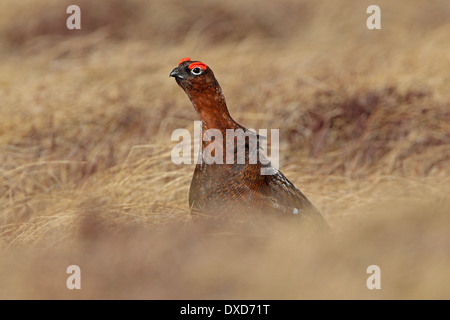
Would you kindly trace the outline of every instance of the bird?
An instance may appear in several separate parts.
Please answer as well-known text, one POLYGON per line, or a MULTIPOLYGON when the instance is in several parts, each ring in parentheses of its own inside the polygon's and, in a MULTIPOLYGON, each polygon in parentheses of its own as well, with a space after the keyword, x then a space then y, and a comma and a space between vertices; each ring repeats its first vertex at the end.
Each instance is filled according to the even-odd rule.
MULTIPOLYGON (((300 190, 283 175, 278 169, 273 167, 269 161, 256 160, 256 163, 249 161, 252 154, 248 136, 245 145, 245 162, 238 162, 237 147, 234 143, 242 134, 255 135, 257 139, 261 137, 237 123, 230 115, 223 92, 211 68, 200 61, 192 61, 189 57, 180 60, 177 66, 171 71, 169 76, 175 78, 177 84, 182 88, 189 98, 201 121, 203 139, 201 156, 205 158, 205 151, 212 142, 205 138, 206 133, 211 129, 216 130, 225 137, 229 129, 239 132, 233 140, 214 141, 216 148, 212 154, 216 160, 223 158, 224 161, 199 161, 196 165, 189 189, 189 201, 190 213, 194 221, 208 221, 207 225, 222 223, 228 225, 232 224, 250 226, 270 225, 272 220, 305 221, 316 226, 328 228, 328 224, 320 213, 300 190), (234 157, 231 163, 225 157, 227 151, 233 153, 234 157), (261 169, 269 170, 271 174, 261 174, 261 169)), ((255 151, 260 155, 261 148, 259 142, 255 151)))

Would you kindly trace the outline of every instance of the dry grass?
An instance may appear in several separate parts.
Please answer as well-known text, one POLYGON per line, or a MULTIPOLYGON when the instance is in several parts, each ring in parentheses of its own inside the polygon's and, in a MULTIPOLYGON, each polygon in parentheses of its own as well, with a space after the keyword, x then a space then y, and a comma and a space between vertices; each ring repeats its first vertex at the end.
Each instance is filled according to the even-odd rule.
POLYGON ((382 10, 382 31, 368 31, 365 26, 365 10, 371 2, 342 1, 334 6, 326 1, 300 1, 286 0, 262 6, 259 1, 232 1, 225 3, 170 1, 15 1, 0 2, 0 252, 0 298, 260 298, 283 299, 314 298, 450 298, 450 178, 450 7, 446 1, 376 1, 382 10), (234 119, 249 128, 280 128, 282 171, 313 201, 333 227, 333 235, 305 237, 300 231, 280 226, 280 231, 258 241, 237 235, 200 235, 188 217, 187 194, 193 166, 174 166, 170 161, 172 129, 183 127, 191 129, 196 115, 185 95, 167 75, 180 58, 187 56, 209 63, 221 83, 234 119), (68 31, 65 26, 67 4, 78 3, 82 11, 82 31, 68 31), (78 264, 82 270, 82 291, 75 292, 65 289, 67 265, 78 264), (382 269, 382 290, 372 292, 365 287, 366 268, 375 263, 382 269))

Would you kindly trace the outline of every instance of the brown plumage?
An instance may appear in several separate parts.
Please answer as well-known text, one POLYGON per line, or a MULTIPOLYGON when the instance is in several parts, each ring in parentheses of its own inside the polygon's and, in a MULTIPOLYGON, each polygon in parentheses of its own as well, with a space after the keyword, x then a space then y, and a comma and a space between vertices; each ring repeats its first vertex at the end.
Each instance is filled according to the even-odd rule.
MULTIPOLYGON (((204 217, 235 222, 243 222, 258 225, 267 217, 284 218, 299 221, 305 220, 314 222, 320 225, 327 225, 322 216, 306 197, 279 171, 274 168, 268 163, 259 161, 255 164, 249 164, 249 155, 252 151, 247 140, 245 151, 245 164, 238 164, 235 157, 234 163, 226 164, 226 151, 230 148, 234 148, 233 152, 236 156, 236 144, 232 147, 225 139, 227 129, 246 129, 233 120, 229 113, 222 90, 211 69, 203 63, 186 58, 181 60, 179 64, 170 74, 189 97, 202 122, 202 135, 209 129, 217 129, 222 133, 224 141, 216 141, 216 148, 222 148, 223 164, 215 163, 209 164, 205 162, 197 164, 191 183, 189 195, 189 203, 193 217, 204 217), (274 174, 270 175, 261 175, 261 168, 273 170, 274 174)), ((202 147, 203 151, 212 142, 203 140, 202 147)))

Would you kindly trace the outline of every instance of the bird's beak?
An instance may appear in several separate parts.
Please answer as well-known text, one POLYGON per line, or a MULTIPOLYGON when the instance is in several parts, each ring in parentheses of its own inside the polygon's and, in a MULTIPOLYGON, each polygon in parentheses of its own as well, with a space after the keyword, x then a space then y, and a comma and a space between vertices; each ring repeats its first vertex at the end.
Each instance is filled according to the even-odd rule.
POLYGON ((181 74, 179 72, 178 67, 177 67, 173 69, 170 74, 169 77, 181 78, 181 79, 183 78, 181 74))

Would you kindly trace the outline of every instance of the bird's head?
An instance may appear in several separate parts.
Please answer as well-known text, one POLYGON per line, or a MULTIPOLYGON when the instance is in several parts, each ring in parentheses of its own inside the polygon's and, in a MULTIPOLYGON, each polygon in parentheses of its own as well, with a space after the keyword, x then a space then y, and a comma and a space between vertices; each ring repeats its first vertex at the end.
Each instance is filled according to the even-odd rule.
POLYGON ((197 61, 193 61, 189 58, 184 58, 179 63, 177 67, 172 70, 169 77, 174 77, 179 86, 183 89, 189 98, 204 124, 204 128, 229 128, 233 126, 234 122, 230 116, 226 104, 225 99, 220 86, 215 77, 211 69, 204 63, 197 61))
POLYGON ((187 92, 193 90, 198 92, 203 90, 215 86, 219 86, 212 71, 207 65, 199 61, 193 61, 189 58, 183 58, 179 63, 177 67, 173 69, 169 76, 174 77, 179 86, 187 92))

